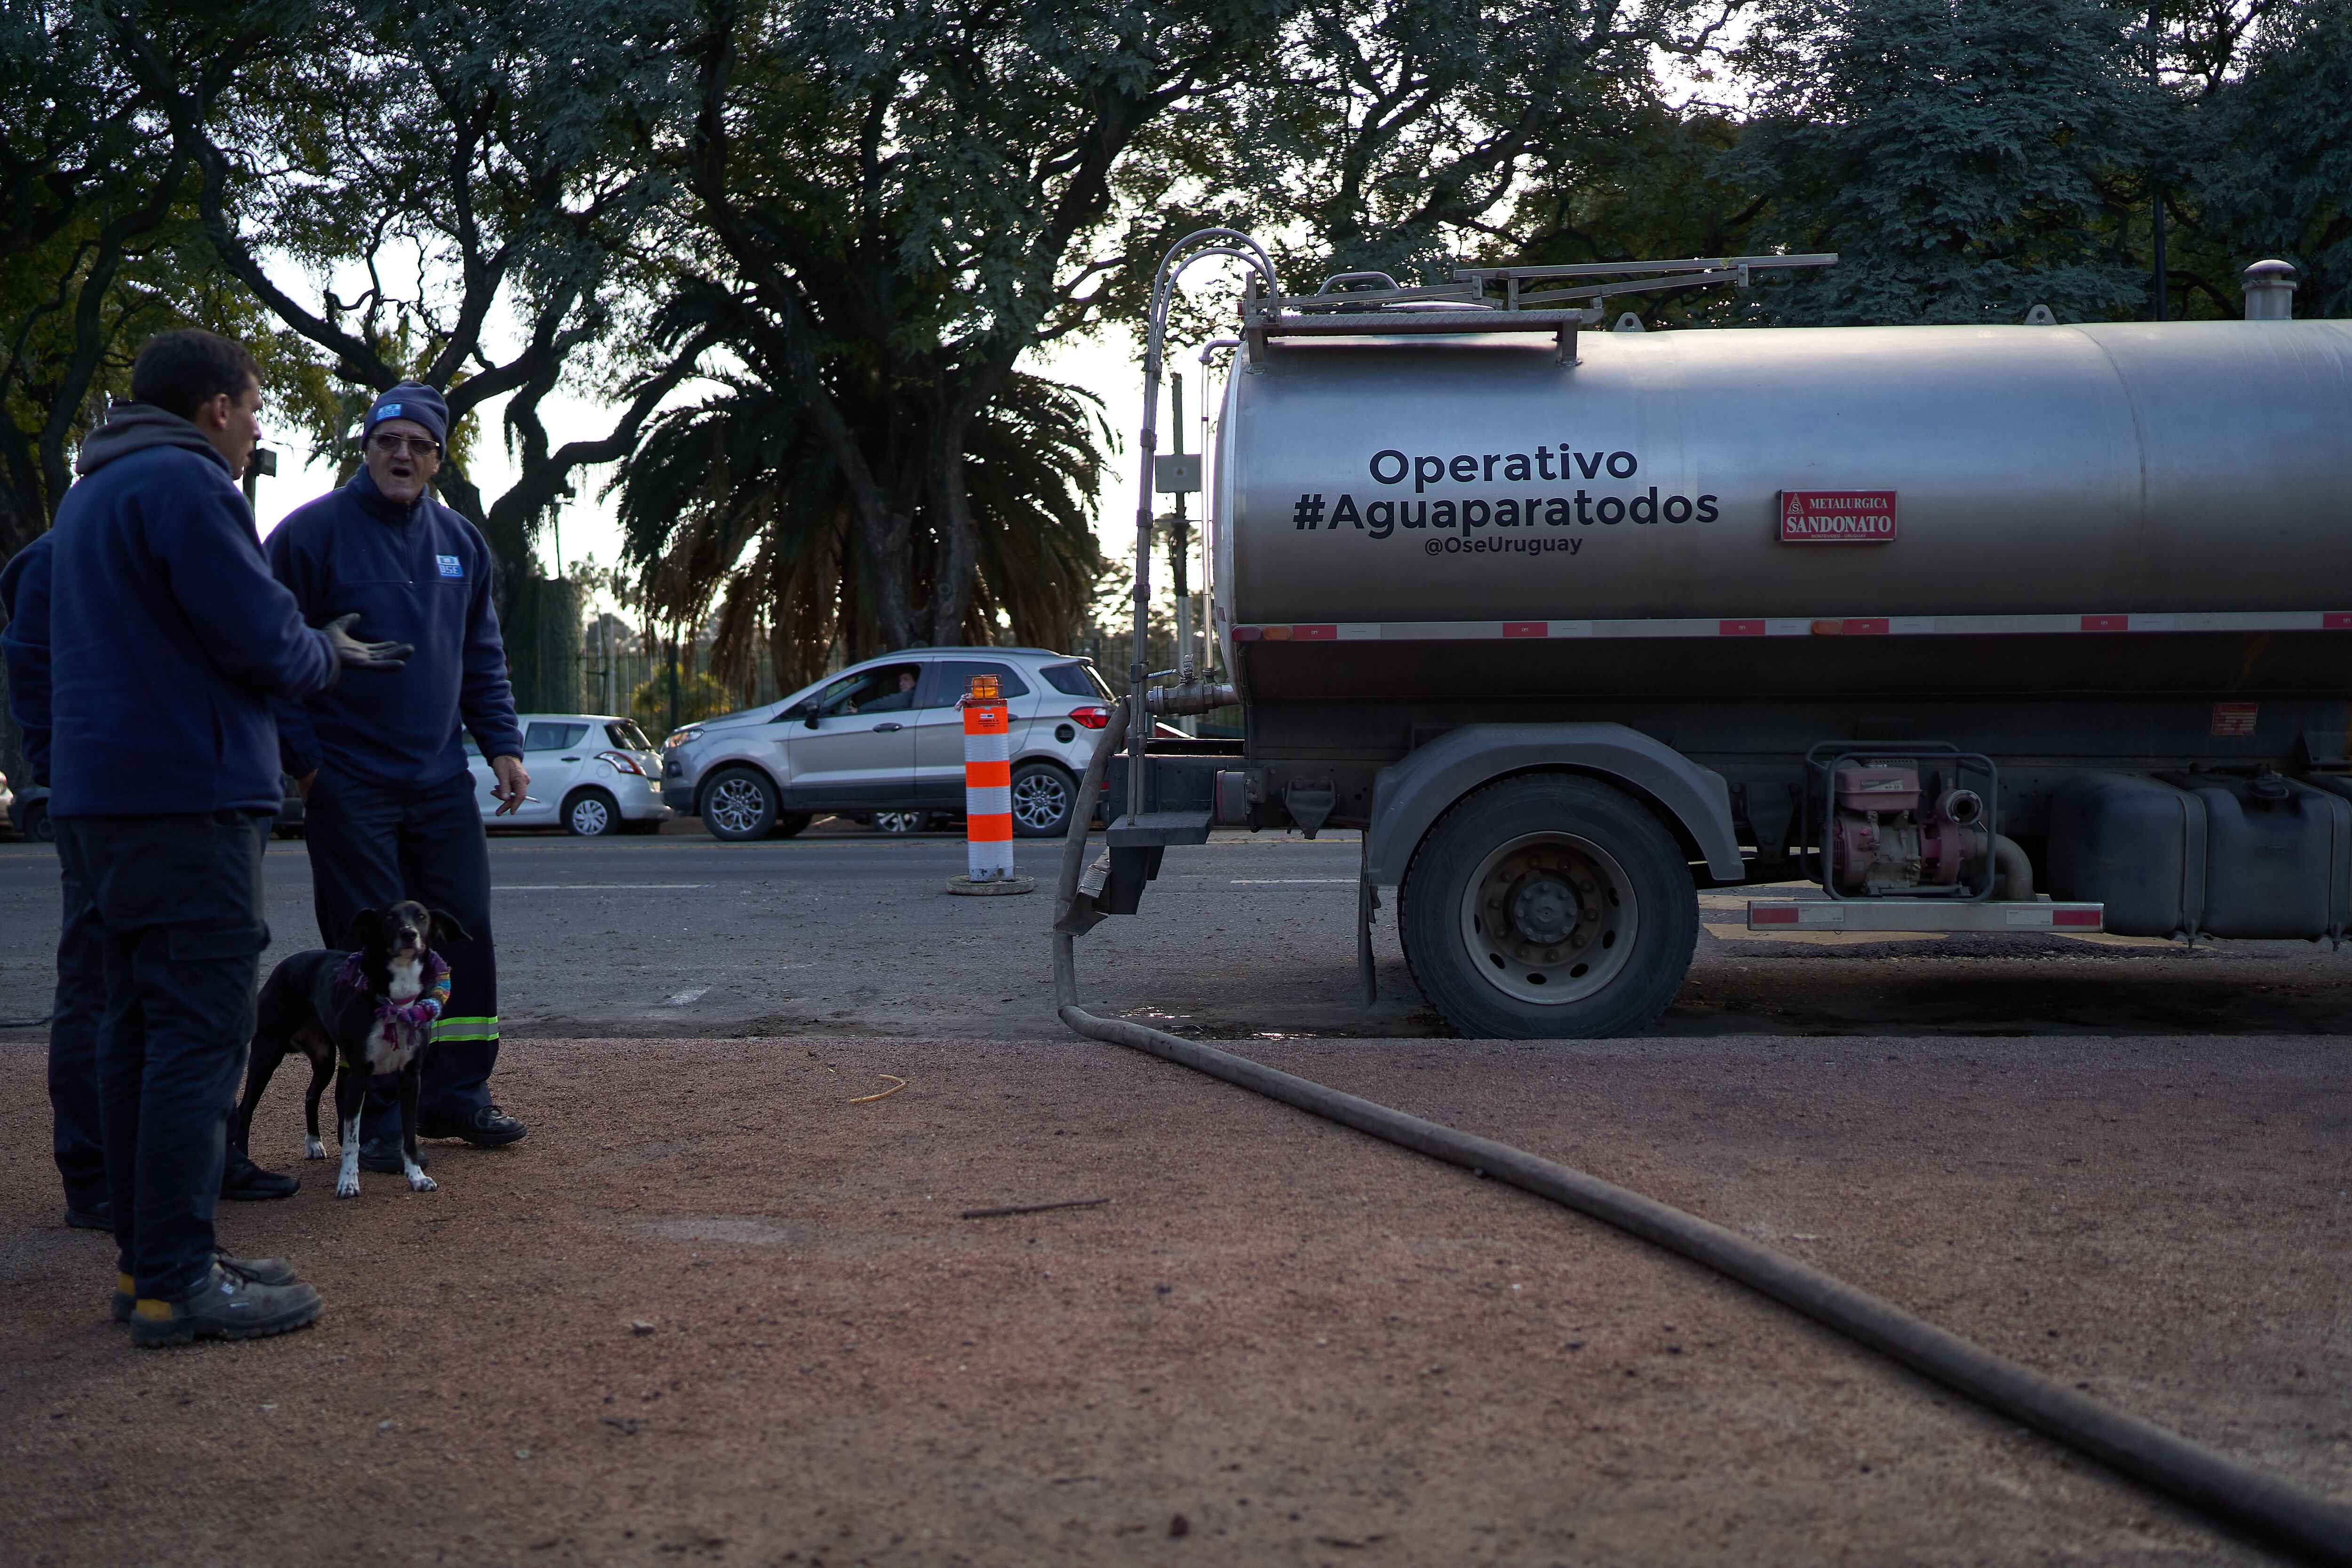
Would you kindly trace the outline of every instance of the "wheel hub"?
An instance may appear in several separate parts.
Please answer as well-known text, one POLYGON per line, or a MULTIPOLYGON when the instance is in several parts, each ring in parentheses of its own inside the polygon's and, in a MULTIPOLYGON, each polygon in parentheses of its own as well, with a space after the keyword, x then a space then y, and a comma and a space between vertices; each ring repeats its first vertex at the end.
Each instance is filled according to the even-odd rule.
POLYGON ((1581 908, 1576 890, 1566 880, 1548 871, 1523 878, 1509 896, 1507 906, 1510 927, 1525 942, 1555 946, 1567 939, 1580 921, 1581 908))
POLYGON ((1571 1002, 1599 991, 1616 977, 1631 951, 1640 912, 1631 879, 1612 855, 1589 840, 1567 833, 1535 833, 1516 837, 1490 851, 1464 889, 1461 931, 1476 973, 1503 992, 1521 1001, 1549 1005, 1571 1002))

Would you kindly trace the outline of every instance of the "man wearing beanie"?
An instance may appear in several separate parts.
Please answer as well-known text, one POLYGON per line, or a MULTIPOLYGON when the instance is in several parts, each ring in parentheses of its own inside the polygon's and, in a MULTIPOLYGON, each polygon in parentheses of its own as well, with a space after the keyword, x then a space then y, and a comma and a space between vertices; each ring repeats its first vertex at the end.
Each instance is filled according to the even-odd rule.
MULTIPOLYGON (((430 386, 404 383, 380 395, 362 419, 363 466, 342 489, 293 511, 267 541, 272 568, 314 625, 357 611, 373 633, 415 646, 400 671, 353 676, 305 701, 279 703, 279 732, 287 766, 305 790, 305 830, 321 940, 331 948, 348 948, 356 915, 407 898, 454 916, 469 937, 436 942, 450 967, 451 993, 423 1062, 417 1136, 496 1148, 522 1139, 527 1129, 492 1101, 488 1084, 499 1041, 487 846, 463 740, 469 732, 496 773, 501 814, 520 808, 529 782, 501 637, 491 597, 491 554, 475 526, 429 494, 445 449, 449 415, 441 395, 430 386)), ((372 1091, 362 1122, 362 1169, 398 1173, 402 1128, 395 1093, 387 1082, 372 1091)))
POLYGON ((236 484, 256 444, 260 392, 257 365, 242 345, 207 332, 183 330, 148 339, 133 361, 131 397, 84 440, 46 550, 10 581, 9 601, 28 622, 9 642, 25 694, 43 716, 52 821, 69 902, 68 939, 96 945, 104 991, 93 1052, 108 1205, 119 1253, 114 1313, 142 1346, 278 1333, 316 1320, 320 1299, 277 1260, 238 1261, 217 1254, 213 1225, 235 1092, 252 1030, 257 958, 269 941, 259 889, 264 846, 281 797, 270 699, 298 700, 332 685, 341 670, 397 668, 402 648, 357 641, 347 616, 314 631, 268 570, 250 512, 236 484))

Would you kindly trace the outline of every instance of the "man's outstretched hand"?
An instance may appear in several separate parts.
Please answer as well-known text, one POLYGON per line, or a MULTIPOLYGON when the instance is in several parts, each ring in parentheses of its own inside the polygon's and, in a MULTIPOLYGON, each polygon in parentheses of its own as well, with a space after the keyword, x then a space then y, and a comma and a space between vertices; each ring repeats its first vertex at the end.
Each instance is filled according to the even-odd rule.
POLYGON ((530 777, 520 758, 510 755, 501 755, 489 760, 497 782, 493 793, 501 803, 495 816, 504 816, 517 812, 525 801, 530 777))
POLYGON ((323 627, 341 666, 352 668, 388 671, 403 668, 405 658, 415 651, 412 644, 362 641, 349 629, 361 618, 355 612, 335 618, 323 627))

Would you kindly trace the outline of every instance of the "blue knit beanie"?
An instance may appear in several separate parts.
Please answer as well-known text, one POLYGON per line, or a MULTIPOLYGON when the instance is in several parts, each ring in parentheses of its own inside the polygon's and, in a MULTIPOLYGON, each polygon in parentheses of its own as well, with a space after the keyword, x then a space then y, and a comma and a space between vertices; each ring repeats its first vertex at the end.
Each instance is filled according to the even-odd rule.
POLYGON ((369 408, 362 423, 362 436, 363 442, 383 420, 405 419, 424 426, 438 443, 446 444, 448 414, 446 405, 440 393, 432 387, 416 383, 403 383, 381 394, 369 408))

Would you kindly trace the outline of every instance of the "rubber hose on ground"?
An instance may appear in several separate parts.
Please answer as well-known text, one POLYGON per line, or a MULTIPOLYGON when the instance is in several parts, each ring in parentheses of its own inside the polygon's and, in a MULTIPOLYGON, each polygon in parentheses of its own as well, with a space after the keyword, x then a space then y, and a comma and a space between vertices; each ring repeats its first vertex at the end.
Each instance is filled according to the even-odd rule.
MULTIPOLYGON (((1584 1173, 1498 1142, 1447 1128, 1220 1050, 1135 1024, 1090 1015, 1076 1004, 1073 938, 1057 931, 1053 937, 1058 1016, 1080 1035, 1145 1052, 1418 1152, 1519 1187, 1713 1269, 2010 1417, 2086 1453, 2129 1478, 2325 1563, 2352 1564, 2352 1509, 2309 1493, 2064 1386, 1794 1259, 1709 1222, 1584 1173)), ((1087 834, 1109 758, 1124 737, 1123 705, 1101 736, 1081 785, 1055 900, 1056 921, 1067 913, 1085 862, 1087 834)))

